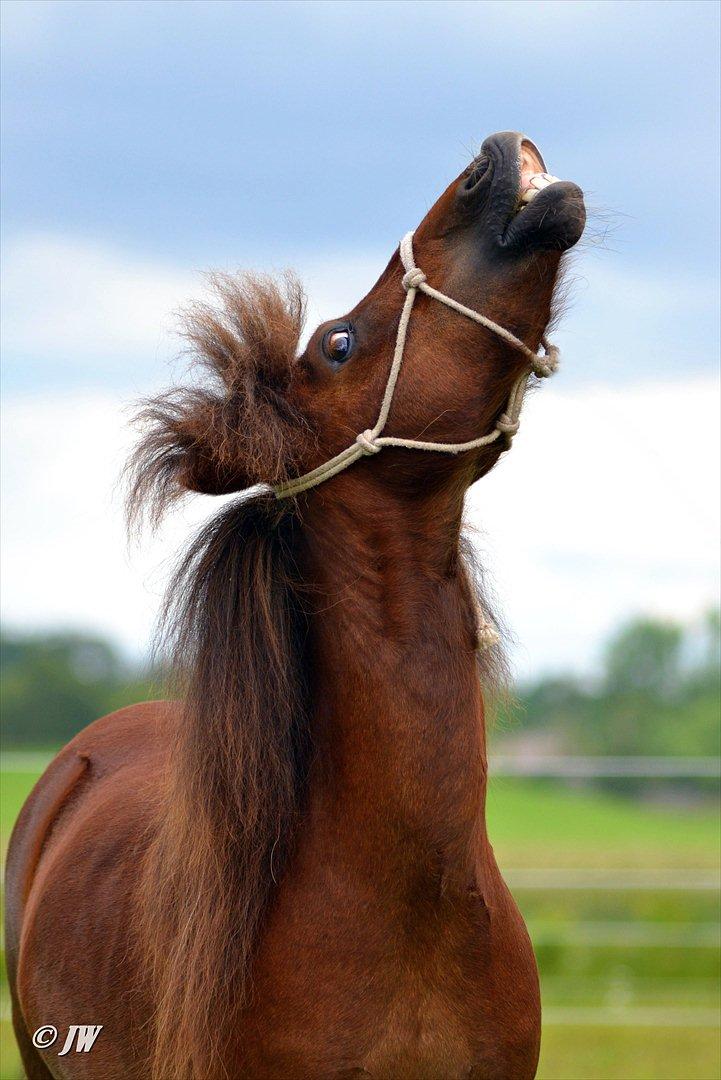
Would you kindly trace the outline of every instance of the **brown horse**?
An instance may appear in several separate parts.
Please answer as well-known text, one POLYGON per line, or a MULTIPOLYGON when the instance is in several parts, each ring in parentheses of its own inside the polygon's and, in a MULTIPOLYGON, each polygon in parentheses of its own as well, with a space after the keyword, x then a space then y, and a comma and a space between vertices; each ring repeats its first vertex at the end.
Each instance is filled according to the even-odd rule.
MULTIPOLYGON (((535 1075, 540 1035, 539 993, 533 954, 522 920, 497 868, 485 828, 486 762, 482 694, 499 670, 498 647, 478 652, 478 594, 460 535, 464 492, 493 466, 508 440, 503 438, 456 454, 386 446, 296 498, 281 499, 265 487, 228 503, 197 537, 171 584, 165 618, 182 684, 182 702, 152 702, 121 710, 84 730, 57 756, 31 794, 15 828, 8 857, 7 940, 15 1026, 28 1078, 178 1078, 464 1077, 524 1079, 535 1075), (72 1024, 104 1025, 90 1053, 58 1052, 72 1024), (59 1029, 57 1045, 36 1050, 31 1034, 43 1024, 59 1029)), ((328 461, 374 421, 387 383, 404 296, 404 270, 397 252, 369 294, 345 317, 317 329, 299 356, 303 296, 290 278, 283 291, 266 280, 218 278, 219 307, 198 306, 189 313, 188 335, 210 378, 147 403, 143 439, 134 463, 131 510, 156 516, 186 491, 228 495, 256 484, 279 485, 328 461)), ((579 239, 584 223, 583 195, 573 183, 554 183, 518 209, 530 178, 546 168, 534 147, 515 132, 489 137, 479 155, 437 201, 414 234, 414 254, 430 285, 500 324, 535 351, 548 325, 562 253, 579 239)), ((502 337, 418 291, 385 435, 457 443, 492 432, 529 357, 502 337)))

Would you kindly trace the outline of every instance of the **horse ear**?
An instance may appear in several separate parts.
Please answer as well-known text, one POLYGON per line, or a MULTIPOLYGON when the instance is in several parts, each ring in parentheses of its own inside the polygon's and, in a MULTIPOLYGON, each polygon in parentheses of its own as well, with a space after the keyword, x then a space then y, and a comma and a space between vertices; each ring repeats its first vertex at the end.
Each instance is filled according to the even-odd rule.
POLYGON ((144 434, 129 464, 130 478, 129 519, 149 510, 151 520, 158 521, 169 503, 190 491, 213 495, 228 494, 260 483, 277 484, 287 479, 303 460, 309 428, 286 398, 303 323, 304 297, 298 281, 287 274, 282 288, 270 279, 217 275, 210 279, 217 304, 196 304, 184 314, 184 333, 194 362, 210 376, 209 384, 175 389, 146 402, 137 418, 144 434))

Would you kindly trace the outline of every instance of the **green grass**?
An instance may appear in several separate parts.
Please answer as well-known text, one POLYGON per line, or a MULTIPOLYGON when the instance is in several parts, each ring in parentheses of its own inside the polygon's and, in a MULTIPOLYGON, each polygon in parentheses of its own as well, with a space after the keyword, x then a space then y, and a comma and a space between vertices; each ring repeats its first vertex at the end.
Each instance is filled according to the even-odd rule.
MULTIPOLYGON (((539 962, 546 1018, 539 1075, 540 1080, 715 1080, 721 1073, 718 1027, 707 1026, 710 1012, 718 1005, 718 950, 714 947, 719 916, 719 898, 715 892, 652 891, 622 892, 522 889, 516 895, 531 931, 539 962), (684 1009, 696 1009, 686 1027, 684 1009), (669 936, 677 943, 671 948, 663 943, 669 936), (684 934, 694 943, 684 947, 684 934)), ((501 868, 717 868, 719 857, 719 827, 716 809, 646 804, 604 792, 561 787, 549 781, 492 778, 488 801, 489 831, 501 868)), ((47 757, 26 756, 9 758, 0 776, 0 838, 4 849, 15 818, 47 757)), ((3 1021, 0 1027, 0 1080, 15 1080, 21 1073, 7 1013, 7 992, 3 982, 3 1021)))
MULTIPOLYGON (((34 771, 13 772, 2 769, 0 773, 0 851, 4 857, 12 827, 24 801, 43 768, 43 762, 40 758, 34 771)), ((0 974, 0 1080, 14 1080, 23 1076, 10 1018, 10 1000, 5 976, 4 953, 3 949, 2 970, 0 974)))
POLYGON ((1 771, 0 779, 0 850, 4 855, 12 828, 19 812, 29 792, 38 778, 39 772, 13 772, 1 771))
POLYGON ((719 1030, 692 1028, 563 1027, 548 1025, 544 1027, 538 1080, 719 1080, 719 1030))
MULTIPOLYGON (((11 1022, 3 1019, 0 1023, 0 1080, 20 1080, 23 1075, 19 1052, 16 1045, 11 1022)), ((3 997, 3 1005, 5 1005, 5 997, 3 997)))
POLYGON ((523 780, 492 776, 489 786, 487 806, 488 830, 500 865, 507 867, 575 867, 688 868, 717 867, 719 860, 719 817, 715 807, 686 808, 682 806, 646 804, 617 795, 559 786, 551 781, 523 780))

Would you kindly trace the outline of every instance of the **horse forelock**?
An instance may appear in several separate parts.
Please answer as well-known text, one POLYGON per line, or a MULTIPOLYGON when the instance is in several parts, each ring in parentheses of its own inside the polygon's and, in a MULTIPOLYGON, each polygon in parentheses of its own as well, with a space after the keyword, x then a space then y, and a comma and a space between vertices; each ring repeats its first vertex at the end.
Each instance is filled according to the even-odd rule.
POLYGON ((285 396, 291 379, 304 322, 305 300, 300 282, 289 272, 277 281, 267 276, 215 274, 209 276, 211 300, 190 305, 181 315, 181 328, 191 369, 199 369, 205 378, 172 388, 141 402, 134 421, 142 435, 126 467, 128 520, 132 527, 148 519, 156 525, 170 506, 189 492, 224 494, 248 488, 260 482, 274 484, 289 478, 310 442, 308 425, 285 396))

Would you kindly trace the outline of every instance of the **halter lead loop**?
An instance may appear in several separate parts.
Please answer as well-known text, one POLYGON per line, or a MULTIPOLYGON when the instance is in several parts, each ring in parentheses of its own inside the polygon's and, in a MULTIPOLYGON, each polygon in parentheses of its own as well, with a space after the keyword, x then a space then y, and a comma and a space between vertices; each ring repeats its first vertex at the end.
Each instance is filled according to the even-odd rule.
POLYGON ((549 377, 558 369, 559 350, 542 338, 544 354, 535 353, 510 331, 429 285, 425 274, 415 265, 412 242, 414 232, 409 232, 402 239, 399 250, 405 272, 401 281, 406 295, 399 322, 393 358, 377 421, 373 427, 360 433, 352 444, 335 456, 309 472, 272 488, 278 499, 293 497, 321 483, 347 468, 361 457, 378 453, 385 445, 454 454, 488 445, 504 435, 508 447, 519 428, 521 407, 530 372, 541 378, 549 377), (409 321, 416 296, 419 291, 490 330, 526 356, 529 366, 514 382, 504 411, 489 434, 464 443, 449 443, 422 441, 381 435, 388 418, 402 362, 409 321))

